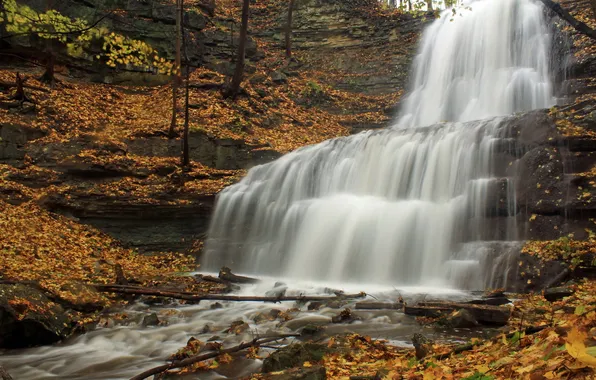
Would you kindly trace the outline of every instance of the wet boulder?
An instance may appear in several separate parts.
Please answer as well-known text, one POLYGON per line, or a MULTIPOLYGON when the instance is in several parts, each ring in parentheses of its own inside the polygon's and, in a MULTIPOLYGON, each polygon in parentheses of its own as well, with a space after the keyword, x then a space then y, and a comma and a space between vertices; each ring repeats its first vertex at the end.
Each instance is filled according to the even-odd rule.
POLYGON ((325 344, 311 343, 296 343, 285 347, 273 353, 263 361, 263 365, 262 372, 266 373, 276 371, 281 371, 290 368, 300 366, 305 362, 317 362, 322 360, 328 349, 325 344))
POLYGON ((477 327, 479 324, 474 317, 472 313, 467 310, 463 309, 458 310, 453 312, 449 315, 441 320, 440 323, 451 328, 470 328, 477 327))
POLYGON ((51 344, 67 338, 71 332, 71 322, 64 310, 60 305, 52 301, 42 292, 38 289, 20 284, 13 284, 9 285, 0 285, 0 348, 20 348, 51 344))
POLYGON ((156 313, 152 313, 148 315, 147 315, 143 318, 142 325, 146 327, 149 326, 158 326, 160 323, 160 321, 156 313))

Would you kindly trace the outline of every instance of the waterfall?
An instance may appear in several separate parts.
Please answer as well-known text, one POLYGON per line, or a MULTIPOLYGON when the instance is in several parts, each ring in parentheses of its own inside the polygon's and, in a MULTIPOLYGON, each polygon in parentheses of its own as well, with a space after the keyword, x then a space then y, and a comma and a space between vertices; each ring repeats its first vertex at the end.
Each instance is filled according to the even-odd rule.
POLYGON ((468 3, 469 9, 462 9, 455 17, 449 8, 424 32, 412 75, 412 90, 402 103, 400 115, 391 128, 331 140, 292 152, 271 163, 253 168, 242 181, 225 189, 219 194, 202 261, 203 268, 215 270, 224 264, 240 272, 321 280, 443 286, 480 287, 484 276, 468 281, 471 272, 478 271, 488 259, 472 243, 487 240, 488 219, 496 214, 512 217, 516 211, 507 185, 511 179, 497 177, 495 149, 503 140, 502 126, 506 116, 515 112, 548 107, 554 103, 549 75, 550 38, 541 6, 529 0, 482 0, 468 3), (495 207, 495 193, 505 187, 506 206, 495 207))

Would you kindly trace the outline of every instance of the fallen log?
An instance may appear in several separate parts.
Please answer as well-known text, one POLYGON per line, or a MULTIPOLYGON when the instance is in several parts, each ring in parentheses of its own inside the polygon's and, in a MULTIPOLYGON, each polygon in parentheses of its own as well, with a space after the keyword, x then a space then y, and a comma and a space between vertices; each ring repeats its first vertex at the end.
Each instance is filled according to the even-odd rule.
POLYGON ((305 302, 312 301, 325 301, 341 299, 356 298, 361 298, 367 295, 363 292, 355 294, 346 294, 339 296, 303 296, 305 295, 276 297, 266 296, 237 296, 218 294, 198 294, 190 292, 183 292, 142 287, 112 284, 89 284, 95 287, 99 292, 104 292, 139 295, 158 296, 172 298, 190 301, 215 300, 222 301, 243 301, 266 302, 297 301, 301 301, 305 302))
POLYGON ((226 281, 219 278, 207 275, 197 274, 193 276, 198 282, 204 281, 207 282, 212 282, 227 285, 229 284, 229 281, 226 281))
POLYGON ((499 306, 511 303, 511 302, 507 297, 503 295, 504 296, 490 297, 484 297, 480 299, 473 300, 465 302, 467 304, 486 305, 499 306))
POLYGON ((461 303, 439 302, 421 302, 414 306, 405 306, 404 313, 408 315, 431 317, 439 317, 450 313, 457 310, 463 309, 471 313, 479 323, 497 325, 505 325, 510 318, 511 312, 510 308, 488 305, 481 305, 461 303))
POLYGON ((355 309, 362 310, 381 310, 385 309, 394 310, 400 310, 404 308, 404 303, 394 303, 372 302, 360 302, 355 304, 355 309))
POLYGON ((272 337, 257 338, 249 342, 240 344, 236 346, 226 349, 195 356, 181 360, 176 360, 168 364, 166 364, 152 368, 142 373, 131 378, 130 380, 142 380, 150 376, 159 374, 174 368, 180 368, 188 366, 198 362, 214 358, 224 354, 229 354, 253 347, 257 347, 263 344, 290 337, 295 337, 298 335, 292 334, 283 335, 272 337))
POLYGON ((261 280, 254 278, 242 276, 239 276, 232 273, 230 268, 226 267, 222 267, 220 270, 219 274, 219 278, 226 281, 233 283, 252 284, 261 282, 259 281, 261 280))

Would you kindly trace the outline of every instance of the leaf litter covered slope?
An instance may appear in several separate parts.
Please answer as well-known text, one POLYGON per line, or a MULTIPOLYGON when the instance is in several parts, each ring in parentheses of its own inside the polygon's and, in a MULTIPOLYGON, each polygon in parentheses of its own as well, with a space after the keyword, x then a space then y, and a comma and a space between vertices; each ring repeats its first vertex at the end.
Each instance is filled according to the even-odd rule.
POLYGON ((93 228, 79 224, 62 216, 50 213, 31 202, 15 206, 0 200, 0 228, 3 232, 0 248, 2 259, 0 263, 0 274, 6 279, 38 282, 45 289, 57 295, 69 297, 63 290, 63 286, 70 282, 95 283, 113 283, 116 277, 115 266, 120 264, 126 276, 145 283, 160 279, 164 279, 177 273, 194 269, 194 259, 184 255, 175 253, 165 253, 153 256, 141 255, 133 250, 124 248, 115 240, 93 228))

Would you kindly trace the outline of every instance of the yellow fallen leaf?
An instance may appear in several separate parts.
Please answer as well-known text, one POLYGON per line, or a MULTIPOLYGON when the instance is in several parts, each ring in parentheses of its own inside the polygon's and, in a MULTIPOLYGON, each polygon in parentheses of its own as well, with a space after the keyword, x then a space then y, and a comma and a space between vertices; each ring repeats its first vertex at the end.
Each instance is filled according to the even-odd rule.
POLYGON ((312 367, 312 365, 309 361, 305 361, 303 364, 303 367, 308 367, 306 368, 312 367))
POLYGON ((596 357, 592 356, 587 352, 586 347, 584 341, 587 337, 586 333, 580 332, 575 326, 567 335, 565 347, 568 353, 577 360, 583 364, 591 367, 596 368, 596 357))

